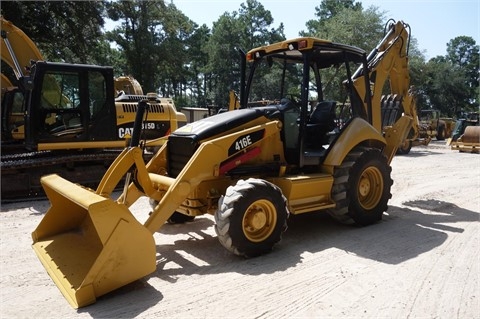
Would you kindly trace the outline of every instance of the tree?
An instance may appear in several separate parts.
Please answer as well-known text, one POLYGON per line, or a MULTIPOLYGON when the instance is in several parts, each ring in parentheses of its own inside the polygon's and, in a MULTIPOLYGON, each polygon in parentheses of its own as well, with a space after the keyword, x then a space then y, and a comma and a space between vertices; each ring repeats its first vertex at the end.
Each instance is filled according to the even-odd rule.
POLYGON ((411 42, 409 53, 409 58, 410 82, 414 96, 415 96, 417 110, 425 109, 429 108, 429 103, 430 103, 426 87, 426 83, 428 83, 428 74, 426 70, 426 60, 424 52, 421 52, 418 48, 417 40, 412 37, 411 42))
POLYGON ((468 100, 470 96, 468 91, 464 89, 465 77, 465 73, 463 69, 448 62, 446 58, 441 56, 433 58, 426 64, 427 75, 426 92, 429 98, 430 104, 432 108, 440 110, 442 114, 449 116, 454 116, 456 113, 464 104, 468 100))
POLYGON ((210 74, 206 84, 207 98, 210 102, 218 106, 226 105, 227 98, 229 90, 234 88, 232 86, 238 78, 238 67, 239 55, 237 51, 241 42, 241 30, 235 11, 233 14, 225 13, 213 24, 212 33, 206 46, 206 51, 208 55, 208 64, 205 71, 210 74))
POLYGON ((466 106, 476 104, 478 108, 479 84, 479 75, 480 77, 479 68, 480 63, 479 54, 479 47, 473 38, 466 36, 460 36, 450 40, 447 44, 447 58, 454 66, 458 66, 464 70, 466 77, 466 85, 463 86, 465 90, 468 90, 470 96, 469 101, 465 101, 466 106))
POLYGON ((207 70, 210 74, 210 78, 207 84, 208 94, 214 104, 220 106, 224 106, 228 101, 229 90, 233 89, 238 92, 239 91, 240 69, 240 58, 239 49, 247 51, 252 48, 285 39, 283 31, 283 23, 277 28, 269 29, 274 20, 270 12, 259 2, 255 0, 247 0, 246 3, 242 3, 240 9, 231 13, 226 12, 215 22, 212 29, 212 33, 206 46, 206 52, 208 52, 209 61, 207 66, 207 70))
POLYGON ((135 0, 131 1, 110 2, 108 6, 108 16, 115 21, 121 21, 121 25, 107 34, 108 39, 116 43, 127 60, 126 71, 140 82, 146 92, 156 92, 159 87, 163 96, 175 96, 180 93, 185 82, 185 65, 189 62, 184 43, 193 31, 194 24, 172 4, 168 5, 162 0, 145 1, 135 0))
POLYGON ((319 6, 315 8, 317 12, 316 14, 320 20, 327 20, 335 16, 340 13, 343 9, 351 9, 357 11, 361 11, 363 10, 361 2, 355 3, 355 0, 323 0, 319 6))
POLYGON ((301 34, 305 36, 312 36, 330 40, 335 42, 348 44, 362 48, 367 51, 372 50, 383 36, 384 28, 384 24, 382 14, 378 12, 378 8, 373 6, 363 11, 361 4, 353 4, 353 1, 334 1, 324 0, 320 6, 316 8, 319 20, 311 20, 307 22, 308 31, 301 34))
POLYGON ((438 56, 431 59, 424 65, 422 75, 423 84, 419 85, 425 98, 423 102, 427 102, 421 105, 422 108, 434 108, 440 110, 443 115, 450 116, 454 116, 463 111, 469 111, 478 110, 479 82, 479 49, 472 37, 461 36, 450 40, 447 46, 447 54, 444 56, 438 56))
POLYGON ((187 52, 189 59, 188 69, 190 72, 190 84, 189 89, 192 97, 191 102, 191 106, 207 106, 208 104, 206 98, 206 83, 209 76, 207 73, 208 55, 205 51, 205 44, 208 43, 210 35, 210 30, 205 24, 196 28, 187 43, 187 52))
POLYGON ((154 37, 156 26, 155 20, 159 18, 159 11, 157 5, 160 6, 164 5, 163 1, 154 1, 150 2, 144 1, 122 1, 118 2, 110 2, 107 7, 109 18, 115 21, 122 20, 121 25, 106 34, 107 38, 117 44, 127 60, 126 73, 136 78, 144 88, 144 91, 150 92, 155 90, 155 64, 154 53, 159 49, 157 39, 154 37))
POLYGON ((52 61, 63 61, 69 63, 85 63, 96 64, 98 56, 96 48, 104 44, 102 35, 104 2, 100 1, 87 2, 77 1, 3 1, 1 8, 2 15, 22 30, 37 46, 45 59, 52 61))
POLYGON ((325 23, 334 17, 338 14, 345 9, 350 9, 356 11, 361 11, 363 10, 361 2, 354 4, 355 0, 322 0, 321 4, 317 7, 315 7, 316 12, 315 15, 318 19, 310 20, 306 22, 308 32, 301 32, 301 34, 305 35, 309 34, 312 35, 323 29, 325 23))
MULTIPOLYGON (((361 48, 368 52, 373 49, 384 36, 384 24, 382 21, 382 16, 376 7, 371 7, 364 11, 361 4, 354 4, 353 1, 342 1, 340 2, 324 0, 320 6, 316 8, 319 20, 311 20, 307 22, 308 32, 303 32, 302 35, 316 37, 330 40, 334 42, 346 44, 361 48)), ((345 93, 344 88, 341 84, 346 73, 340 72, 335 68, 322 70, 322 78, 327 79, 324 83, 336 83, 336 86, 328 85, 322 90, 328 91, 328 96, 332 99, 336 99, 340 101, 345 99, 345 93)))
MULTIPOLYGON (((158 62, 158 73, 157 78, 160 82, 160 90, 164 96, 171 96, 182 100, 186 95, 187 90, 190 91, 189 87, 193 76, 190 64, 193 57, 189 48, 191 46, 190 39, 195 30, 196 24, 187 17, 172 4, 166 6, 162 21, 163 33, 161 37, 163 40, 160 45, 161 51, 159 52, 161 56, 158 62)), ((179 104, 180 107, 184 105, 179 104)))
POLYGON ((244 33, 241 33, 241 37, 239 45, 243 48, 248 50, 249 49, 264 45, 270 42, 276 42, 284 39, 283 29, 284 27, 282 22, 277 29, 269 29, 274 20, 270 11, 266 10, 262 4, 256 0, 247 0, 246 3, 242 3, 239 10, 238 15, 239 26, 244 33))

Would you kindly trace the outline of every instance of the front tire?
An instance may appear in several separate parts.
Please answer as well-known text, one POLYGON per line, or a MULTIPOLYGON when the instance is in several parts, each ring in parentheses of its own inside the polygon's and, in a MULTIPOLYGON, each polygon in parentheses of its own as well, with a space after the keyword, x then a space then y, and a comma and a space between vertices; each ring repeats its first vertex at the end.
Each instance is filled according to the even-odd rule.
POLYGON ((379 150, 375 149, 358 148, 351 151, 346 157, 341 165, 335 169, 334 176, 334 184, 332 190, 332 197, 335 201, 337 205, 335 209, 329 210, 330 215, 340 222, 347 224, 355 223, 362 226, 373 224, 381 220, 384 212, 388 209, 388 201, 391 197, 391 188, 393 181, 390 176, 391 168, 388 164, 386 158, 379 150))
POLYGON ((225 196, 220 197, 218 208, 215 214, 215 230, 221 244, 227 249, 237 255, 247 257, 253 257, 268 253, 273 249, 274 245, 280 241, 283 233, 287 228, 287 221, 289 213, 286 203, 286 199, 278 187, 264 180, 251 178, 247 180, 239 180, 236 185, 228 187, 225 196))

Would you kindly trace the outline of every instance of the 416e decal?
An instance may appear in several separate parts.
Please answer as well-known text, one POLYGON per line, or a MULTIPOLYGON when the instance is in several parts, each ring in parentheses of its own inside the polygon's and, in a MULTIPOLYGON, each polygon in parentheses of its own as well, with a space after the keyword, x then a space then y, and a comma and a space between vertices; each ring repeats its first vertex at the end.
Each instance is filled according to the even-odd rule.
POLYGON ((251 133, 243 135, 236 139, 232 144, 229 149, 228 154, 230 156, 246 148, 255 143, 263 138, 265 131, 266 130, 262 129, 261 130, 251 133))

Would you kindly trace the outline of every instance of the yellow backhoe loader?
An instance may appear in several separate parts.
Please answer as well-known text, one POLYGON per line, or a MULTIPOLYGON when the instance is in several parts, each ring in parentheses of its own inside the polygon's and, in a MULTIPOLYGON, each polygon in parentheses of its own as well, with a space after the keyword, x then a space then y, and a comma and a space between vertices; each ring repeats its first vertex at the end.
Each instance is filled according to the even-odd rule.
POLYGON ((32 234, 34 251, 53 280, 73 307, 82 307, 95 302, 98 297, 153 272, 156 267, 156 249, 153 235, 175 214, 192 218, 204 214, 213 214, 216 222, 215 229, 219 240, 225 248, 239 256, 252 257, 270 252, 286 230, 288 215, 324 211, 340 222, 365 226, 381 221, 391 195, 391 162, 398 147, 411 129, 412 120, 407 107, 414 100, 409 92, 408 61, 409 26, 401 22, 389 22, 385 36, 369 55, 362 49, 312 37, 303 37, 263 46, 247 52, 242 67, 239 109, 212 116, 186 125, 169 134, 166 142, 146 165, 143 159, 140 144, 143 113, 150 108, 148 101, 140 101, 130 146, 121 153, 110 167, 95 190, 70 182, 54 174, 45 176, 40 180, 52 205, 32 234), (140 223, 129 209, 142 195, 152 199, 155 207, 144 224, 140 223), (112 191, 124 175, 126 180, 124 191, 117 199, 112 199, 112 191), (263 99, 279 102, 261 107, 247 107, 249 102, 263 99), (381 91, 388 78, 393 98, 382 100, 381 91), (340 93, 346 98, 342 103, 330 98, 340 93), (341 114, 334 113, 338 102, 345 106, 341 114), (264 77, 269 72, 277 77, 264 77))

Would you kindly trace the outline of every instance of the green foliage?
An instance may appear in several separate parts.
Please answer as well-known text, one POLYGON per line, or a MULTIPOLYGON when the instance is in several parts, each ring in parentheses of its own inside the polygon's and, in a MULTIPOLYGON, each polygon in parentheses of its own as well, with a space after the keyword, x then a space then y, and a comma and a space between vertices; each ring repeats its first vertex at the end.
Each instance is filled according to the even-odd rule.
POLYGON ((153 21, 161 19, 161 11, 157 6, 164 6, 164 1, 120 1, 118 2, 112 2, 107 5, 107 10, 109 18, 115 21, 120 20, 122 24, 111 31, 106 33, 107 39, 117 44, 125 57, 127 64, 125 69, 127 74, 131 75, 141 83, 145 92, 149 92, 154 91, 155 85, 154 86, 156 67, 156 63, 158 59, 158 55, 151 54, 160 49, 156 37, 159 31, 153 21))
POLYGON ((211 76, 208 84, 207 95, 214 104, 221 107, 227 105, 228 101, 228 94, 231 89, 239 91, 240 69, 240 56, 239 49, 246 51, 255 47, 285 39, 283 32, 283 25, 276 29, 269 29, 273 21, 271 13, 263 7, 261 3, 255 0, 247 0, 247 2, 242 4, 239 12, 225 13, 213 24, 212 33, 206 46, 206 50, 209 60, 207 67, 208 72, 211 76))
POLYGON ((425 90, 430 100, 431 107, 438 109, 444 114, 449 116, 453 116, 462 111, 471 111, 478 110, 479 70, 479 48, 471 37, 467 37, 461 36, 451 40, 447 45, 447 54, 445 57, 439 56, 430 60, 426 65, 427 80, 425 90))
POLYGON ((239 54, 237 50, 239 47, 241 36, 238 30, 240 29, 238 20, 234 14, 225 13, 213 24, 212 33, 205 48, 208 58, 208 63, 205 69, 209 75, 206 91, 207 100, 216 105, 225 106, 229 91, 239 78, 239 70, 237 61, 240 61, 239 54))
POLYGON ((323 27, 319 30, 317 30, 311 35, 330 40, 335 42, 348 44, 354 46, 360 47, 368 52, 374 48, 378 42, 383 36, 384 28, 384 24, 381 19, 380 15, 375 8, 370 8, 364 11, 356 9, 345 8, 339 11, 337 15, 325 22, 323 27))
POLYGON ((416 103, 417 109, 424 109, 428 108, 429 102, 429 98, 427 93, 425 84, 428 82, 428 75, 426 71, 426 63, 424 54, 417 50, 416 39, 412 38, 412 44, 410 48, 409 58, 410 80, 411 87, 414 94, 416 98, 416 103))
POLYGON ((319 36, 320 38, 319 32, 323 31, 325 27, 325 23, 334 18, 341 12, 346 9, 349 9, 353 11, 362 11, 363 9, 361 3, 354 4, 355 0, 323 0, 319 6, 315 7, 316 12, 315 15, 317 19, 310 20, 306 22, 308 32, 301 32, 302 35, 307 36, 319 36))
POLYGON ((440 110, 443 115, 452 116, 459 110, 464 107, 464 101, 468 99, 468 92, 463 89, 465 76, 464 70, 447 62, 443 57, 439 57, 430 60, 427 64, 426 69, 427 67, 428 86, 425 88, 432 108, 440 110))
MULTIPOLYGON (((361 4, 354 4, 354 1, 340 1, 326 0, 317 8, 317 15, 320 20, 311 20, 307 22, 308 32, 303 33, 304 36, 311 36, 326 39, 334 42, 347 44, 364 49, 367 53, 373 49, 384 36, 384 23, 381 15, 374 6, 364 11, 361 4)), ((344 88, 341 84, 344 79, 345 72, 339 72, 336 69, 322 70, 324 79, 328 79, 325 83, 336 83, 336 86, 329 85, 326 89, 330 99, 341 101, 345 99, 345 93, 344 88)))
POLYGON ((360 2, 355 4, 355 0, 324 0, 316 9, 316 16, 321 20, 327 20, 334 17, 338 14, 345 9, 351 9, 355 11, 362 11, 362 5, 360 2))
POLYGON ((180 97, 174 98, 174 103, 178 111, 185 107, 189 107, 190 106, 190 102, 189 102, 187 97, 182 96, 180 97))
POLYGON ((100 46, 103 39, 102 35, 104 2, 100 1, 3 1, 1 8, 2 15, 26 33, 38 47, 45 59, 53 61, 62 61, 70 63, 88 63, 93 64, 97 63, 96 49, 100 46))
POLYGON ((202 25, 194 30, 194 31, 187 43, 187 51, 190 63, 187 66, 189 73, 189 78, 188 82, 189 86, 190 94, 192 98, 192 106, 206 106, 208 105, 206 97, 206 84, 209 78, 209 74, 207 74, 208 54, 205 52, 206 50, 205 44, 208 43, 210 36, 210 30, 206 25, 202 25))
POLYGON ((468 86, 473 89, 478 88, 479 84, 479 77, 480 75, 479 70, 480 60, 479 55, 480 57, 479 51, 480 49, 473 38, 465 36, 460 36, 450 40, 447 44, 447 58, 453 65, 461 67, 465 72, 468 78, 468 86))

